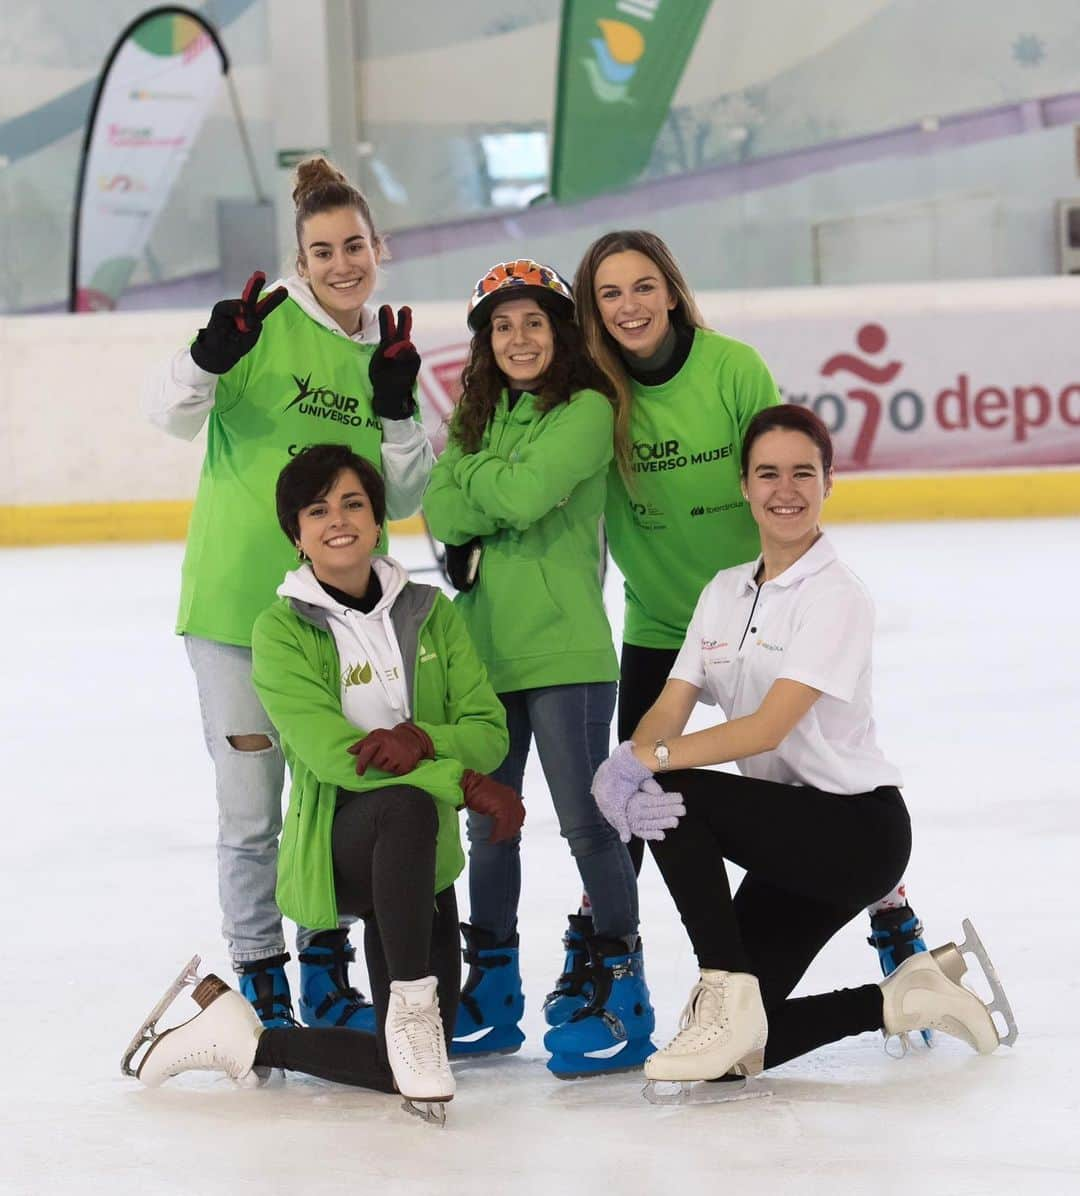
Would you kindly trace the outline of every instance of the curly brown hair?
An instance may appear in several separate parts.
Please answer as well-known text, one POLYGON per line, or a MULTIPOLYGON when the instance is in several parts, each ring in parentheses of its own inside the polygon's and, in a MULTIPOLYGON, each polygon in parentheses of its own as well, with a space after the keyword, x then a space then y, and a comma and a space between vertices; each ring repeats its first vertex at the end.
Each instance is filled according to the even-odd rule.
MULTIPOLYGON (((509 383, 495 362, 491 341, 492 325, 490 321, 484 329, 473 336, 468 359, 462 373, 463 393, 449 421, 449 438, 467 453, 479 451, 484 432, 491 422, 501 392, 509 383)), ((543 307, 553 332, 554 348, 552 362, 536 390, 538 413, 545 414, 560 404, 570 401, 576 391, 591 389, 600 392, 614 404, 615 390, 608 378, 595 364, 586 352, 581 332, 575 323, 551 309, 543 307)))

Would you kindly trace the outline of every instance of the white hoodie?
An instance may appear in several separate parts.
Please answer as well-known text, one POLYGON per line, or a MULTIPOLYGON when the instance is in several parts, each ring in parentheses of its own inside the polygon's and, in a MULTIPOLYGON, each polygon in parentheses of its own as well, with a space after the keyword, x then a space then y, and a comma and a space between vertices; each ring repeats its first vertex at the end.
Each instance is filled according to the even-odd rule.
POLYGON ((411 718, 404 662, 390 616, 390 607, 408 580, 407 571, 390 557, 374 557, 371 564, 382 587, 382 596, 372 611, 367 613, 344 606, 324 590, 307 564, 287 574, 277 592, 279 596, 295 599, 326 611, 341 663, 340 686, 342 712, 352 724, 366 732, 379 728, 390 728, 411 718))
MULTIPOLYGON (((148 377, 143 392, 143 408, 150 422, 173 436, 190 441, 198 434, 212 409, 219 375, 201 369, 193 360, 189 348, 185 346, 168 359, 148 377)), ((396 420, 382 419, 382 471, 386 486, 387 514, 392 519, 406 518, 418 509, 431 471, 433 456, 423 425, 412 418, 396 420)), ((295 274, 267 286, 269 292, 281 285, 307 316, 335 334, 344 337, 348 336, 316 299, 307 281, 295 274)), ((377 311, 366 304, 362 309, 359 331, 347 338, 360 343, 378 343, 379 329, 377 311)))

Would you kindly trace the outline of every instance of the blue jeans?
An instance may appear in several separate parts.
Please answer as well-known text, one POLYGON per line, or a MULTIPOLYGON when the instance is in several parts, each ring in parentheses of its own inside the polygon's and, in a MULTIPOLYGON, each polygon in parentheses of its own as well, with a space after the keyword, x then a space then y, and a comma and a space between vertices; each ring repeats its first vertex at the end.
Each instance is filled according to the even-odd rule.
MULTIPOLYGON (((594 772, 609 753, 610 726, 615 707, 616 685, 613 681, 545 687, 499 694, 506 711, 510 745, 508 757, 492 777, 520 792, 531 742, 534 737, 563 837, 567 840, 591 904, 597 934, 613 938, 636 934, 638 927, 638 899, 636 878, 627 848, 600 813, 589 790, 594 772)), ((501 943, 515 933, 521 882, 520 837, 496 844, 490 844, 491 818, 468 812, 470 916, 472 924, 492 932, 501 943)))
MULTIPOLYGON (((251 683, 251 650, 185 634, 185 647, 196 678, 205 741, 215 769, 218 816, 217 854, 219 897, 223 918, 222 928, 234 966, 284 953, 285 948, 281 917, 275 898, 278 839, 282 824, 282 793, 285 764, 276 733, 251 683), (271 746, 255 751, 238 750, 230 741, 231 736, 265 735, 271 746)), ((314 932, 297 927, 297 951, 305 949, 314 932)), ((344 918, 340 925, 349 925, 356 919, 344 918)))

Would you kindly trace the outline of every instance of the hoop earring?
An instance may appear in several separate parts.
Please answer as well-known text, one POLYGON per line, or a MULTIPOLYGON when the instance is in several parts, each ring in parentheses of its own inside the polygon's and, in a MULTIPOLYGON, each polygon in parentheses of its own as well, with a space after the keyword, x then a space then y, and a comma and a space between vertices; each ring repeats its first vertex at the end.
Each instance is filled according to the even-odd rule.
POLYGON ((299 544, 297 544, 297 560, 301 563, 307 562, 309 558, 299 544))

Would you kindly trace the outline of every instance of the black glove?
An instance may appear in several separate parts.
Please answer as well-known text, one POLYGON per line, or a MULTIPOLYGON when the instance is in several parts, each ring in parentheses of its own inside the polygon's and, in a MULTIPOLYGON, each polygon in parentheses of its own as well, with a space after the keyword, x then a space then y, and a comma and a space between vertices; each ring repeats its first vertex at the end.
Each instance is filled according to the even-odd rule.
POLYGON ((450 583, 460 592, 467 592, 472 589, 476 582, 479 566, 482 542, 478 535, 461 545, 446 545, 444 558, 445 572, 450 583))
POLYGON ((375 413, 381 418, 396 420, 411 418, 417 408, 412 393, 422 359, 411 341, 412 311, 407 305, 399 309, 396 326, 392 309, 388 304, 379 308, 380 342, 369 364, 369 375, 373 389, 373 405, 375 413))
POLYGON ((242 298, 219 301, 212 310, 207 326, 200 330, 190 349, 192 359, 201 369, 214 374, 224 374, 252 349, 259 338, 263 320, 289 296, 284 286, 278 288, 260 300, 259 294, 266 281, 265 273, 257 271, 248 279, 242 298))

